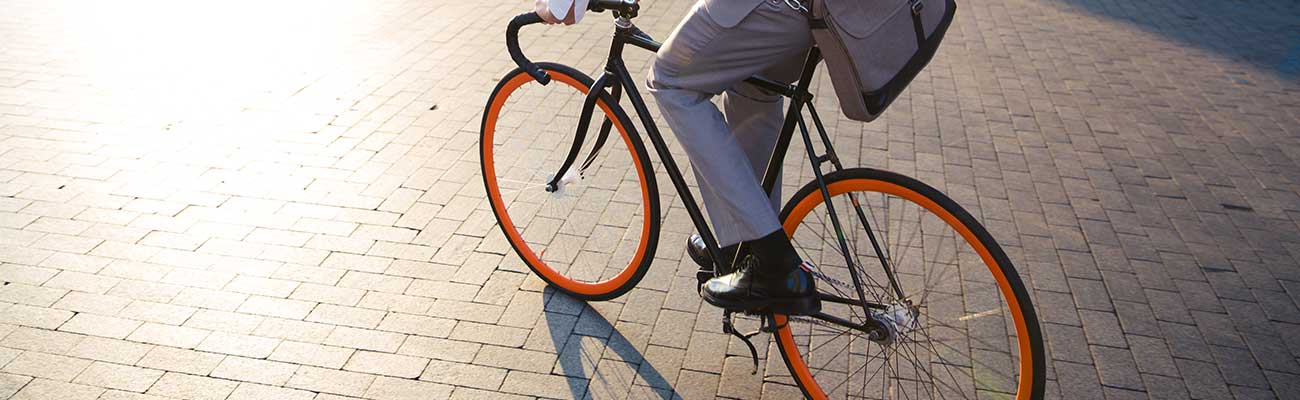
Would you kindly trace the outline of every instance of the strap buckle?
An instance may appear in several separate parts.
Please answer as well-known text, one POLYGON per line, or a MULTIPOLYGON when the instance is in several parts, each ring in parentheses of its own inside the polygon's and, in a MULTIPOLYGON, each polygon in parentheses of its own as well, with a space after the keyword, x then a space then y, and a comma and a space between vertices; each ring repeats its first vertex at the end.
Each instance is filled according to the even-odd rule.
POLYGON ((802 1, 798 0, 784 0, 786 5, 792 9, 796 11, 804 14, 808 14, 809 12, 808 8, 804 5, 802 1))
POLYGON ((923 0, 909 0, 910 5, 911 9, 913 15, 917 15, 919 16, 924 7, 923 0))

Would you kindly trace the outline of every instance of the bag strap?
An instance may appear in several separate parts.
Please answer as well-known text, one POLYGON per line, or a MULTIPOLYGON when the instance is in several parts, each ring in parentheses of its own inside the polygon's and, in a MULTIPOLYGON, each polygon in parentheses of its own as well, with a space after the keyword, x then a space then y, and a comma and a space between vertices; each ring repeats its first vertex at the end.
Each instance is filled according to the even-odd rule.
POLYGON ((821 0, 785 0, 789 6, 804 15, 808 20, 810 29, 828 29, 828 25, 824 19, 817 16, 825 14, 819 7, 823 7, 821 0))
POLYGON ((924 48, 926 40, 926 37, 923 24, 920 16, 924 6, 923 0, 908 0, 911 10, 911 17, 913 22, 918 48, 924 48))

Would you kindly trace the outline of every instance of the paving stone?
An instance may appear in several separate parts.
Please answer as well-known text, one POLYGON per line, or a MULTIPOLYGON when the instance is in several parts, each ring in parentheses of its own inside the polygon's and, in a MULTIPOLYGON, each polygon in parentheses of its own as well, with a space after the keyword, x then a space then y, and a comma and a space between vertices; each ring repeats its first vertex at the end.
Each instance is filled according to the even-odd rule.
POLYGON ((270 355, 281 340, 247 335, 232 334, 223 332, 213 332, 197 346, 195 350, 255 358, 264 358, 270 355))
POLYGON ((400 400, 416 398, 448 398, 452 395, 453 387, 434 383, 386 377, 378 377, 366 392, 364 398, 380 400, 400 400))
POLYGON ((1155 374, 1167 376, 1178 376, 1178 371, 1175 363, 1163 339, 1137 335, 1128 335, 1127 337, 1133 357, 1136 361, 1138 370, 1145 374, 1155 374))
POLYGON ((1268 383, 1249 350, 1220 346, 1210 346, 1215 361, 1226 383, 1233 386, 1249 386, 1259 388, 1268 388, 1268 383))
POLYGON ((459 386, 465 386, 488 390, 496 390, 500 388, 507 375, 508 369, 475 365, 462 364, 437 360, 429 361, 427 368, 419 376, 420 380, 459 386))
POLYGON ((149 322, 153 322, 170 325, 180 325, 190 318, 197 310, 190 307, 172 305, 146 301, 139 301, 137 300, 126 306, 123 310, 118 313, 120 317, 149 322))
POLYGON ((316 322, 332 325, 340 325, 361 328, 375 328, 383 319, 386 314, 382 311, 349 307, 339 306, 328 304, 321 304, 316 306, 306 318, 307 321, 316 322))
POLYGON ((515 347, 522 346, 527 338, 527 331, 522 329, 482 324, 466 321, 462 321, 456 325, 450 336, 451 339, 510 347, 515 347))
POLYGON ((388 313, 380 323, 377 329, 381 330, 435 337, 445 337, 450 334, 456 322, 453 320, 398 313, 388 313))
POLYGON ((557 398, 579 398, 586 394, 587 382, 579 378, 567 378, 563 376, 539 374, 522 371, 510 371, 506 376, 500 390, 509 393, 514 393, 535 396, 557 398))
POLYGON ((345 348, 290 341, 282 341, 268 357, 271 360, 336 369, 342 368, 352 355, 355 350, 345 348))
POLYGON ((336 327, 322 343, 327 345, 384 352, 394 352, 401 346, 407 335, 346 327, 336 327))
POLYGON ((0 373, 0 396, 7 398, 11 397, 31 381, 33 378, 25 376, 0 373))
POLYGON ((20 354, 6 365, 0 371, 8 373, 62 381, 70 381, 92 363, 88 360, 43 353, 32 351, 28 351, 20 354))
POLYGON ((240 383, 227 399, 228 400, 309 400, 315 398, 317 394, 307 391, 279 387, 247 383, 240 383))
POLYGON ((11 348, 36 351, 54 354, 61 354, 68 351, 84 340, 85 336, 76 334, 43 330, 24 327, 17 327, 0 341, 0 345, 11 348))
POLYGON ((155 346, 144 355, 134 365, 155 369, 178 372, 194 375, 207 376, 225 359, 225 355, 174 348, 165 346, 155 346))
POLYGON ((410 336, 402 343, 397 353, 448 361, 469 362, 474 359, 476 355, 483 345, 477 343, 435 338, 416 336, 410 336))
POLYGON ((1173 378, 1165 376, 1145 374, 1142 377, 1146 384, 1147 392, 1152 399, 1160 399, 1183 400, 1191 398, 1187 389, 1180 378, 1173 378))
POLYGON ((253 331, 253 335, 257 336, 316 343, 324 341, 336 328, 333 326, 309 322, 275 318, 267 318, 253 331))
POLYGON ((1226 384, 1216 367, 1209 363, 1184 359, 1175 359, 1188 390, 1194 398, 1227 398, 1231 395, 1226 384))
POLYGON ((79 313, 59 327, 60 331, 119 339, 125 338, 144 323, 130 319, 110 317, 86 313, 79 313))
POLYGON ((1126 348, 1128 345, 1125 339, 1118 320, 1116 316, 1111 313, 1086 310, 1080 310, 1079 314, 1083 324, 1084 331, 1090 344, 1098 344, 1118 348, 1126 348))
POLYGON ((523 400, 531 398, 527 396, 513 395, 492 391, 469 388, 461 387, 456 387, 451 395, 451 400, 523 400))
POLYGON ((1078 364, 1067 362, 1058 362, 1053 364, 1057 372, 1057 377, 1061 387, 1061 392, 1075 398, 1100 399, 1104 397, 1101 392, 1102 388, 1097 377, 1097 370, 1091 365, 1078 364))
POLYGON ((219 400, 227 398, 239 383, 232 381, 171 372, 167 372, 145 393, 149 394, 167 397, 200 400, 219 400))
POLYGON ((1142 381, 1132 354, 1128 350, 1095 345, 1090 347, 1096 361, 1098 374, 1102 384, 1108 387, 1113 387, 1139 391, 1144 390, 1144 385, 1142 381))
POLYGON ((419 377, 429 363, 428 359, 403 355, 365 351, 357 351, 352 356, 342 369, 346 370, 405 378, 414 378, 419 377))
POLYGON ((1300 364, 1287 348, 1284 339, 1270 335, 1246 334, 1245 339, 1249 349, 1262 369, 1291 373, 1300 373, 1300 364))
POLYGON ((351 396, 362 396, 374 380, 376 376, 351 372, 303 366, 295 373, 286 386, 310 391, 351 396))
POLYGON ((136 392, 143 392, 148 389, 163 376, 163 371, 128 366, 102 362, 95 362, 81 372, 72 382, 97 387, 101 387, 136 392))
POLYGON ((1125 333, 1151 336, 1156 337, 1160 336, 1159 325, 1150 307, 1146 304, 1119 301, 1114 303, 1115 310, 1121 326, 1125 333))
POLYGON ((49 329, 54 329, 62 325, 69 319, 73 317, 73 313, 65 311, 39 307, 35 307, 22 304, 15 304, 4 309, 2 314, 0 314, 0 323, 29 326, 33 327, 49 329))
POLYGON ((293 364, 247 358, 234 356, 230 356, 223 359, 209 375, 213 377, 245 382, 252 382, 277 386, 285 384, 294 374, 298 366, 293 364))
POLYGON ((135 394, 135 392, 126 392, 114 390, 104 391, 104 395, 99 396, 99 400, 161 400, 168 399, 168 397, 156 396, 151 395, 135 394))
POLYGON ((131 299, 122 297, 85 293, 76 291, 72 291, 65 296, 52 306, 53 308, 63 310, 92 313, 102 315, 116 315, 133 301, 131 299))
POLYGON ((473 360, 474 364, 517 370, 521 370, 542 373, 550 372, 557 361, 556 355, 551 353, 488 345, 480 347, 473 360))
POLYGON ((259 316, 223 311, 217 311, 204 309, 196 312, 195 314, 185 321, 184 326, 195 328, 226 332, 240 334, 250 334, 260 326, 266 318, 259 316))
POLYGON ((32 380, 10 399, 15 400, 42 400, 46 399, 89 400, 98 398, 106 390, 96 387, 37 378, 32 380))
POLYGON ((307 316, 311 312, 316 303, 297 300, 282 299, 256 296, 251 296, 236 310, 238 312, 289 319, 300 320, 307 316))

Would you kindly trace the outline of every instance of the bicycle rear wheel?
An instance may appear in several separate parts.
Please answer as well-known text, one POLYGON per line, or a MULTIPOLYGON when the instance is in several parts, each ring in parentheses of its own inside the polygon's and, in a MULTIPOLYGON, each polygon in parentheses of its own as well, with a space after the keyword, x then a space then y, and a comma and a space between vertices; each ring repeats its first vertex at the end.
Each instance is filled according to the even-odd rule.
POLYGON ((887 338, 869 338, 866 332, 820 318, 776 316, 777 325, 786 324, 774 337, 792 375, 774 380, 797 384, 808 398, 911 399, 1041 398, 1044 387, 1044 350, 1039 326, 1026 289, 1002 249, 972 216, 943 194, 919 181, 889 172, 869 169, 851 169, 828 174, 825 180, 849 250, 867 305, 861 300, 829 218, 825 200, 815 181, 797 192, 782 212, 783 227, 802 257, 815 263, 818 289, 823 295, 823 313, 857 325, 871 318, 890 329, 887 338), (867 234, 869 226, 889 267, 887 272, 867 234))
POLYGON ((551 286, 583 300, 603 300, 617 297, 634 287, 644 275, 652 259, 659 231, 659 198, 648 155, 625 112, 604 93, 599 97, 583 141, 576 140, 579 116, 593 79, 572 68, 554 63, 538 63, 552 78, 552 84, 544 86, 518 68, 504 76, 488 100, 481 127, 480 150, 483 180, 495 217, 508 242, 528 267, 551 286), (562 168, 567 159, 572 163, 567 169, 562 168))

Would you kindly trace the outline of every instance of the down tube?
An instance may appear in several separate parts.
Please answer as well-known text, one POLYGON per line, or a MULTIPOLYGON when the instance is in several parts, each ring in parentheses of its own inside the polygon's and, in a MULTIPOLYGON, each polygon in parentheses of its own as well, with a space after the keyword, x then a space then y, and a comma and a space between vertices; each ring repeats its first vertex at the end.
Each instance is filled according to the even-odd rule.
POLYGON ((691 219, 704 242, 713 260, 721 260, 716 239, 709 228, 699 207, 681 172, 670 153, 669 149, 642 98, 625 65, 620 62, 612 62, 615 73, 619 78, 629 99, 640 119, 647 135, 650 139, 669 177, 682 200, 691 219))

